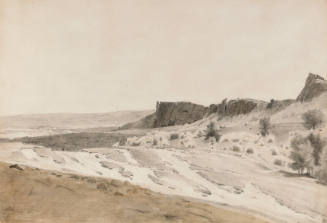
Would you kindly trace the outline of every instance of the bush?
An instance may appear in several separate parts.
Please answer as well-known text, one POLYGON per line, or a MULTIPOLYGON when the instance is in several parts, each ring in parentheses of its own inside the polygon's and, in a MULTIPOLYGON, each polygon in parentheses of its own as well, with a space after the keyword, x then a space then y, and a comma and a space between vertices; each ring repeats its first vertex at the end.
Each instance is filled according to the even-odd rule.
POLYGON ((140 142, 134 142, 133 141, 132 146, 140 146, 140 142))
POLYGON ((310 130, 311 129, 315 129, 324 123, 324 115, 320 110, 314 109, 315 110, 310 110, 306 112, 302 115, 302 120, 303 118, 304 124, 303 122, 304 127, 310 130))
POLYGON ((120 138, 119 145, 120 146, 125 146, 127 142, 127 138, 122 138, 121 140, 120 138))
POLYGON ((254 152, 252 148, 248 148, 246 151, 247 154, 253 154, 254 152))
POLYGON ((158 144, 158 143, 157 139, 154 139, 153 142, 153 146, 159 145, 158 144))
POLYGON ((260 134, 264 137, 270 134, 269 133, 269 132, 271 128, 270 119, 271 118, 268 117, 260 119, 259 124, 259 128, 260 134))
POLYGON ((170 140, 175 140, 179 138, 179 134, 177 133, 172 133, 170 136, 170 140))
POLYGON ((274 159, 274 164, 278 166, 282 166, 282 161, 280 159, 276 159, 275 161, 274 159))
POLYGON ((234 151, 232 152, 240 152, 240 148, 237 146, 233 146, 232 150, 234 151))
POLYGON ((210 123, 207 127, 206 131, 205 140, 207 140, 211 137, 215 138, 216 142, 218 142, 220 140, 221 136, 216 128, 216 127, 214 122, 210 122, 210 123))
POLYGON ((272 152, 273 157, 274 156, 278 155, 277 154, 277 153, 274 149, 272 152))

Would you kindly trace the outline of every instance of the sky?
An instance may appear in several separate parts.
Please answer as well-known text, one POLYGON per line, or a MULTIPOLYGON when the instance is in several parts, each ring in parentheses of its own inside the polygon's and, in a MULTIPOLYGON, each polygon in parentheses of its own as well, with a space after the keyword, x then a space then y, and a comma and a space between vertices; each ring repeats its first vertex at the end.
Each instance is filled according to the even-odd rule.
POLYGON ((327 70, 327 0, 122 0, 0 0, 0 114, 7 115, 12 114, 74 112, 86 113, 131 110, 154 109, 156 101, 189 101, 205 105, 219 102, 225 98, 251 98, 267 100, 276 99, 295 98, 299 93, 309 72, 320 74, 326 78, 327 70))

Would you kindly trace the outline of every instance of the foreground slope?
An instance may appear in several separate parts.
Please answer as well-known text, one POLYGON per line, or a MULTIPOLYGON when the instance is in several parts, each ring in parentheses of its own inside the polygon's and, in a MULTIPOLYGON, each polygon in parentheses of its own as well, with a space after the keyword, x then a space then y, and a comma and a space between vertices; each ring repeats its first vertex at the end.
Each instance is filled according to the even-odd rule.
POLYGON ((8 164, 0 163, 0 222, 5 223, 24 223, 59 222, 63 223, 74 222, 85 222, 95 223, 99 222, 114 223, 144 223, 149 222, 153 223, 172 222, 190 222, 235 223, 239 222, 248 223, 267 223, 269 222, 246 214, 212 206, 179 197, 166 196, 161 194, 152 192, 146 189, 126 183, 115 180, 104 179, 67 174, 50 171, 45 171, 33 168, 23 167, 23 169, 9 168, 8 164))

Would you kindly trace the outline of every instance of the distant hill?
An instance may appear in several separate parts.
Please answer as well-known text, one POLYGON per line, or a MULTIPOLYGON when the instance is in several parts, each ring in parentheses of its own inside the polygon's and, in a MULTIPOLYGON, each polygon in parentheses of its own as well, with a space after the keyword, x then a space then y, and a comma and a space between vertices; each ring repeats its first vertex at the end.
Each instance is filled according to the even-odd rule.
POLYGON ((2 129, 83 129, 96 128, 113 127, 117 127, 123 125, 127 123, 136 121, 154 112, 153 110, 146 110, 142 111, 121 111, 105 113, 87 113, 83 114, 79 113, 37 114, 20 115, 10 116, 6 116, 0 117, 0 125, 2 129))

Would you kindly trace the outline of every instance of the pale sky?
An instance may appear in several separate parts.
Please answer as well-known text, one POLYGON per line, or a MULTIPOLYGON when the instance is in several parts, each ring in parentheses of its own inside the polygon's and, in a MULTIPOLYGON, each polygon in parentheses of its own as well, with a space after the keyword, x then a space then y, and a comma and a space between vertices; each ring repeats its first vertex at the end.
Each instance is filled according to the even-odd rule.
POLYGON ((224 98, 246 97, 268 100, 272 99, 295 98, 303 87, 305 78, 309 72, 317 73, 327 77, 327 0, 0 0, 0 114, 75 112, 105 112, 121 110, 135 110, 155 108, 155 101, 180 101, 184 100, 207 105, 220 102, 224 98))

